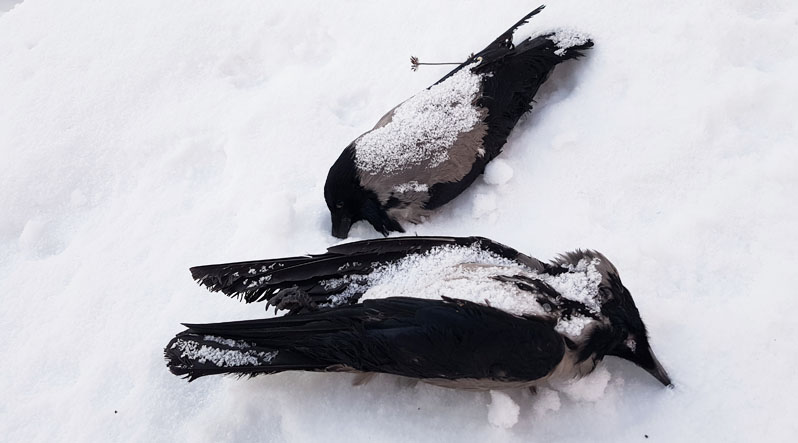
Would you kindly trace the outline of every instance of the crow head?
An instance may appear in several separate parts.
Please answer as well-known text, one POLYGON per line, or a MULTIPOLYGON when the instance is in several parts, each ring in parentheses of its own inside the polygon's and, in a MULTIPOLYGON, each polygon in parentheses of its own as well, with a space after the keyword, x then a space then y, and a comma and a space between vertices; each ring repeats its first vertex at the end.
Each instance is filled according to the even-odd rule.
POLYGON ((346 238, 352 225, 356 222, 362 220, 368 221, 376 230, 387 236, 390 231, 405 232, 400 224, 386 212, 379 200, 376 193, 364 188, 360 183, 354 157, 354 150, 351 144, 342 153, 330 169, 324 188, 325 201, 331 213, 332 235, 338 238, 346 238))
POLYGON ((671 379, 654 354, 650 346, 647 331, 629 290, 623 285, 615 267, 606 257, 596 251, 577 251, 562 256, 557 260, 557 264, 576 266, 582 259, 595 263, 596 269, 601 275, 599 286, 599 294, 601 309, 596 327, 592 329, 580 349, 580 360, 584 360, 593 355, 598 361, 607 355, 616 356, 627 360, 644 369, 664 385, 672 387, 671 379))
POLYGON ((654 354, 650 346, 646 328, 635 305, 630 292, 623 285, 617 274, 609 274, 611 296, 602 307, 602 311, 608 318, 617 338, 607 353, 630 361, 648 372, 664 385, 672 387, 671 379, 654 354))

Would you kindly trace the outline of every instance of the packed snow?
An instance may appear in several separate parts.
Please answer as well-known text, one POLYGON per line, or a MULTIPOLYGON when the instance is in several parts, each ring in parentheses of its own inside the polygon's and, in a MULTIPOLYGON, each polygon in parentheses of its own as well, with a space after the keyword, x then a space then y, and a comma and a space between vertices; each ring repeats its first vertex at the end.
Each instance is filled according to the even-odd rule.
POLYGON ((484 173, 484 181, 489 184, 496 185, 502 185, 508 182, 512 178, 514 171, 511 165, 506 161, 500 158, 498 158, 491 161, 487 166, 484 173))
MULTIPOLYGON (((617 2, 555 1, 518 31, 517 39, 561 28, 589 33, 597 45, 581 60, 560 65, 536 96, 535 109, 517 125, 500 157, 514 172, 501 186, 482 179, 422 224, 405 226, 411 235, 483 235, 545 260, 578 247, 600 250, 613 260, 646 322, 654 351, 675 381, 675 389, 664 388, 645 372, 617 358, 607 358, 592 375, 571 385, 504 391, 518 407, 517 422, 508 429, 491 425, 489 409, 511 423, 512 408, 498 410, 488 392, 457 391, 384 375, 356 387, 352 374, 290 373, 252 378, 206 377, 190 383, 168 372, 161 351, 186 322, 213 322, 268 317, 262 304, 244 304, 196 286, 186 268, 195 265, 323 252, 333 242, 322 188, 328 170, 345 146, 372 127, 384 112, 438 80, 452 67, 424 66, 412 73, 406 59, 456 61, 483 47, 538 4, 517 0, 499 3, 446 1, 358 2, 343 7, 336 2, 186 1, 7 1, 0 5, 0 245, 0 353, 7 357, 0 366, 0 434, 5 441, 396 441, 793 441, 798 429, 795 419, 798 279, 794 239, 798 237, 798 131, 793 110, 798 98, 798 3, 793 1, 617 2)), ((368 225, 354 225, 351 240, 378 237, 368 225)))
POLYGON ((579 401, 595 402, 599 400, 603 397, 611 379, 611 374, 605 367, 600 366, 588 377, 571 380, 560 381, 554 386, 558 391, 563 393, 572 400, 579 401))
POLYGON ((559 410, 561 406, 561 402, 559 394, 557 391, 544 387, 538 387, 535 391, 535 397, 534 402, 532 405, 533 410, 536 414, 541 416, 544 415, 550 411, 555 411, 559 410))
POLYGON ((464 67, 442 82, 421 91, 394 109, 390 122, 361 136, 355 143, 355 160, 358 168, 371 174, 393 174, 413 166, 424 165, 429 168, 434 168, 449 159, 449 150, 460 134, 472 130, 480 120, 481 112, 474 104, 481 85, 482 74, 475 74, 470 70, 479 63, 474 63, 464 67))
POLYGON ((491 402, 488 407, 488 419, 491 424, 497 427, 507 429, 511 428, 518 422, 520 410, 520 406, 506 393, 501 391, 490 391, 491 402))

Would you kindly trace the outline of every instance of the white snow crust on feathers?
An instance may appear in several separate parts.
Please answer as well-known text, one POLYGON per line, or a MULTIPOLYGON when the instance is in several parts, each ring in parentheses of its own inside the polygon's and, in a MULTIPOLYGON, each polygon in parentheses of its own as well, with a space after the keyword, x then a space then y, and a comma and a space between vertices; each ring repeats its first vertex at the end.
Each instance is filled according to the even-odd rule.
POLYGON ((429 162, 426 167, 433 168, 449 159, 448 151, 459 135, 472 129, 480 119, 480 112, 473 103, 479 91, 482 75, 473 73, 471 69, 475 64, 464 67, 444 81, 420 92, 394 109, 391 121, 387 124, 363 135, 355 141, 355 160, 358 168, 372 174, 391 174, 424 162, 429 162))
MULTIPOLYGON (((389 109, 437 81, 452 68, 428 66, 411 73, 406 57, 455 62, 481 49, 538 4, 517 0, 490 3, 452 1, 360 2, 344 9, 336 2, 189 1, 12 0, 0 8, 0 320, 2 364, 0 368, 0 433, 6 441, 354 442, 459 441, 793 441, 798 429, 793 411, 798 389, 793 349, 798 349, 795 240, 798 236, 798 126, 795 122, 798 68, 797 2, 787 0, 676 2, 556 1, 518 30, 515 41, 563 28, 589 32, 597 45, 581 59, 558 66, 536 96, 535 109, 518 123, 499 157, 514 171, 482 178, 423 224, 407 226, 409 235, 481 235, 544 260, 581 247, 601 251, 616 265, 648 328, 654 350, 677 386, 666 390, 640 368, 609 356, 582 385, 529 392, 507 391, 519 408, 518 421, 509 429, 495 428, 488 419, 489 394, 445 389, 383 375, 354 388, 350 374, 289 373, 251 378, 207 377, 188 383, 166 370, 161 350, 186 322, 199 323, 265 318, 263 304, 243 304, 196 286, 187 270, 189 266, 323 252, 333 242, 322 190, 327 171, 346 145, 369 129, 389 109), (493 203, 473 217, 475 200, 489 193, 493 203)), ((351 240, 379 237, 368 225, 354 225, 351 240)))

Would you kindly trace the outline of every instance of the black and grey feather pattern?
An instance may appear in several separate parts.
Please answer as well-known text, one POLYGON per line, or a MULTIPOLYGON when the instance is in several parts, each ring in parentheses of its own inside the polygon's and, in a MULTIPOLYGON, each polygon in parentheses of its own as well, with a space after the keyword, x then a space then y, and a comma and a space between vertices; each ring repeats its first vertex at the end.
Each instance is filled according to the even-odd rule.
POLYGON ((221 292, 232 297, 239 297, 248 303, 265 301, 281 309, 286 309, 293 313, 315 309, 318 304, 329 303, 330 298, 344 291, 346 286, 324 286, 323 282, 348 276, 367 275, 374 269, 410 255, 424 253, 441 246, 460 247, 476 247, 534 269, 544 270, 545 265, 505 245, 480 237, 405 237, 368 240, 343 244, 331 247, 324 254, 201 266, 191 268, 192 278, 213 292, 221 292))
POLYGON ((244 298, 247 302, 266 301, 290 313, 277 318, 205 325, 187 324, 188 330, 175 337, 165 350, 171 371, 191 378, 220 373, 255 375, 290 370, 380 372, 412 377, 446 386, 474 389, 533 385, 549 379, 578 377, 589 373, 605 355, 615 355, 634 362, 668 385, 671 381, 650 350, 646 330, 628 290, 622 284, 614 266, 602 255, 594 251, 574 251, 546 264, 497 242, 478 237, 406 237, 363 241, 333 246, 324 254, 206 266, 191 268, 194 278, 209 289, 244 298))
POLYGON ((579 34, 562 31, 544 34, 513 44, 513 32, 543 8, 531 12, 480 52, 472 55, 463 63, 430 87, 395 107, 379 120, 374 128, 360 136, 347 147, 330 169, 325 186, 325 199, 331 214, 333 236, 345 238, 353 222, 366 219, 378 232, 404 231, 400 222, 419 222, 432 211, 453 199, 469 186, 484 171, 485 165, 498 155, 519 118, 531 109, 534 96, 556 66, 563 61, 580 57, 583 51, 593 45, 591 40, 579 34))

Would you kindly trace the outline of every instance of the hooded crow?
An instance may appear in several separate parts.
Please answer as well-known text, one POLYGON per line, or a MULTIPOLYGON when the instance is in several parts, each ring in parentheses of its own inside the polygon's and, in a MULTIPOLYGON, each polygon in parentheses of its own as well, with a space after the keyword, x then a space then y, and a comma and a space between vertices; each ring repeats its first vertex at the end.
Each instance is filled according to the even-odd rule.
POLYGON ((558 63, 582 56, 581 51, 594 45, 588 38, 574 32, 560 31, 545 34, 513 44, 513 32, 531 17, 542 10, 541 6, 524 17, 484 49, 473 55, 432 86, 398 105, 379 120, 373 129, 360 136, 346 147, 329 171, 324 189, 325 201, 331 213, 332 236, 346 238, 352 224, 360 220, 368 221, 375 229, 385 235, 392 231, 404 232, 400 221, 417 223, 432 211, 450 201, 466 189, 484 170, 487 163, 497 156, 520 117, 531 109, 534 96, 558 63))
POLYGON ((606 355, 621 357, 641 367, 665 385, 672 385, 669 377, 652 352, 645 326, 629 292, 622 284, 615 266, 599 252, 580 250, 563 255, 547 264, 494 241, 477 237, 402 237, 355 242, 331 247, 326 254, 196 267, 191 269, 194 279, 210 289, 251 302, 264 301, 290 312, 282 317, 214 324, 190 324, 164 348, 170 372, 192 379, 211 374, 257 375, 296 370, 394 374, 461 389, 489 389, 532 386, 548 381, 575 378, 589 374, 606 355))

